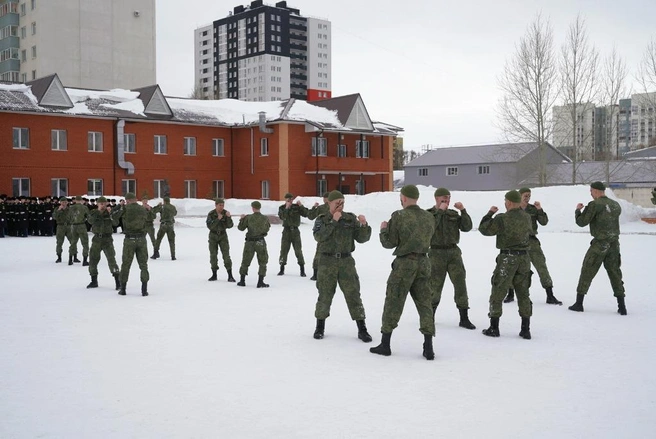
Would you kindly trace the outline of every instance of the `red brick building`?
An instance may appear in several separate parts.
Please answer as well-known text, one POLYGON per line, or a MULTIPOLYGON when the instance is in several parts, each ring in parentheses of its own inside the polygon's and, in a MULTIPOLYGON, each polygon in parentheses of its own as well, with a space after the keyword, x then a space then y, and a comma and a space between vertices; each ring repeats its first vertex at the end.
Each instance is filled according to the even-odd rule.
POLYGON ((64 88, 55 74, 24 85, 0 83, 0 193, 17 196, 124 194, 129 191, 154 197, 205 198, 220 196, 231 198, 280 199, 287 192, 305 196, 314 196, 337 188, 346 193, 366 193, 392 190, 392 169, 393 143, 401 128, 371 121, 360 96, 356 94, 312 103, 292 99, 278 102, 202 101, 165 97, 157 85, 133 91, 99 91, 64 88))

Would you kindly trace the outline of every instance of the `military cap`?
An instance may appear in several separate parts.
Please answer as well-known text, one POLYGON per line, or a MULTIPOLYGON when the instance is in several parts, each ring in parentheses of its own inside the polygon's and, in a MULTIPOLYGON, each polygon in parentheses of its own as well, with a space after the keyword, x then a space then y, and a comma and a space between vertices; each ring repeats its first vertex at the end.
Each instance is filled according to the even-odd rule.
POLYGON ((284 196, 285 199, 289 199, 289 198, 293 199, 294 198, 293 194, 288 192, 288 194, 287 192, 284 196))
POLYGON ((68 199, 66 197, 62 196, 59 198, 59 202, 68 202, 68 199))
POLYGON ((531 190, 531 189, 527 187, 523 187, 519 189, 519 193, 522 194, 529 192, 530 194, 531 190))
POLYGON ((136 199, 136 195, 134 193, 130 192, 127 192, 124 197, 126 200, 135 199, 136 199))
POLYGON ((323 194, 323 198, 328 198, 330 193, 331 192, 326 192, 323 194))
POLYGON ((330 192, 328 196, 328 200, 332 202, 333 201, 339 199, 344 199, 344 195, 339 191, 338 190, 334 190, 330 192))
POLYGON ((78 195, 75 197, 76 202, 77 201, 81 201, 82 200, 82 196, 78 195))
POLYGON ((445 188, 441 187, 439 188, 437 188, 434 193, 434 197, 446 196, 450 196, 451 194, 449 190, 445 188))
POLYGON ((214 200, 215 204, 216 205, 221 204, 225 204, 225 202, 224 198, 217 198, 214 200))
POLYGON ((261 203, 258 201, 254 201, 251 203, 251 207, 258 209, 262 208, 261 207, 261 203))
MULTIPOLYGON (((106 197, 102 196, 100 196, 100 197, 96 199, 98 200, 94 200, 100 203, 101 202, 107 202, 107 201, 106 197)), ((93 199, 92 201, 94 201, 93 199)))
POLYGON ((164 203, 170 203, 170 197, 164 197, 163 199, 164 203))
POLYGON ((415 200, 419 198, 419 192, 418 188, 414 185, 405 185, 401 190, 401 194, 407 197, 415 200))
POLYGON ((596 189, 601 191, 605 191, 606 189, 605 185, 600 181, 594 181, 590 186, 591 188, 596 189))
POLYGON ((521 197, 520 193, 516 190, 510 190, 512 191, 508 191, 505 195, 505 199, 511 202, 516 203, 521 203, 521 197))

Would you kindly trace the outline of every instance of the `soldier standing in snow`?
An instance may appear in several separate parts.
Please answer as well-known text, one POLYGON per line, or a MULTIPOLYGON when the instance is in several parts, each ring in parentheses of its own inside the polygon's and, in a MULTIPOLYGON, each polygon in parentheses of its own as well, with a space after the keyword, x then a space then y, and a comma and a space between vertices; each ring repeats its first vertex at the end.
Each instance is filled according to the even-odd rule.
POLYGON ((208 238, 212 276, 207 280, 212 281, 217 281, 218 261, 218 249, 220 248, 224 265, 228 275, 228 282, 235 282, 232 272, 232 261, 230 255, 230 247, 227 233, 227 229, 232 228, 234 224, 230 212, 224 209, 225 201, 222 197, 215 200, 215 208, 208 213, 206 220, 206 225, 209 230, 209 236, 208 238))
POLYGON ((283 220, 283 229, 281 241, 281 247, 279 260, 280 268, 279 276, 285 274, 285 268, 289 251, 292 246, 300 269, 300 276, 305 278, 304 261, 301 238, 299 228, 302 217, 308 217, 308 209, 303 206, 299 200, 294 205, 293 200, 294 196, 290 193, 285 193, 285 203, 279 207, 278 214, 279 218, 283 220))
MULTIPOLYGON (((324 204, 320 205, 317 202, 308 212, 308 219, 315 220, 318 216, 329 213, 329 207, 328 202, 329 192, 323 193, 323 200, 324 204)), ((318 272, 319 251, 318 250, 319 244, 317 241, 317 248, 315 251, 315 255, 313 259, 313 274, 310 280, 316 281, 318 272)))
POLYGON ((140 269, 141 291, 143 296, 148 296, 147 285, 149 280, 148 263, 148 255, 147 244, 145 236, 145 228, 147 213, 146 209, 137 203, 136 197, 134 193, 127 193, 125 197, 127 204, 119 210, 114 218, 116 223, 122 218, 124 227, 123 232, 125 236, 123 244, 122 259, 122 264, 120 272, 120 280, 121 284, 120 288, 119 295, 126 295, 126 285, 129 278, 130 268, 135 255, 140 269))
POLYGON ((257 288, 268 288, 269 284, 263 283, 267 272, 268 254, 265 238, 270 228, 270 223, 267 217, 260 213, 261 205, 260 201, 253 201, 251 205, 253 213, 248 215, 241 215, 238 226, 238 230, 242 231, 246 230, 246 241, 244 245, 242 261, 240 268, 240 280, 236 285, 245 287, 245 278, 248 273, 248 269, 255 254, 257 254, 258 266, 258 279, 257 288))
POLYGON ((92 280, 86 288, 97 288, 98 266, 102 252, 104 252, 106 258, 109 266, 110 272, 114 278, 116 291, 120 289, 119 268, 116 262, 112 235, 113 231, 113 226, 116 222, 112 217, 111 210, 105 197, 102 196, 97 199, 97 208, 90 211, 89 216, 89 222, 91 225, 91 231, 94 233, 89 254, 89 273, 92 280))

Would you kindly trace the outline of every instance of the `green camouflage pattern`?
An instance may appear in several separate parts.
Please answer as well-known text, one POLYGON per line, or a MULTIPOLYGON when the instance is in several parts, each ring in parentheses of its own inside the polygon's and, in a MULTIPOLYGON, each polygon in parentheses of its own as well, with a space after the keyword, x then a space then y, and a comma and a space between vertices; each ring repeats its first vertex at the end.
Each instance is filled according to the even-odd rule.
POLYGON ((281 240, 281 247, 279 261, 279 265, 286 265, 288 257, 289 250, 293 247, 296 258, 299 265, 305 265, 304 257, 302 251, 302 243, 299 228, 301 221, 301 217, 308 217, 309 211, 304 206, 293 204, 287 210, 285 203, 279 207, 278 214, 279 218, 283 220, 283 230, 281 240))
MULTIPOLYGON (((312 207, 308 212, 308 219, 314 220, 321 215, 328 214, 330 209, 328 202, 320 205, 312 207)), ((318 247, 319 243, 317 241, 317 249, 315 249, 315 254, 313 260, 312 266, 314 270, 318 270, 318 264, 320 255, 318 251, 318 247)))
POLYGON ((156 219, 157 215, 161 210, 161 206, 156 206, 149 209, 146 207, 147 213, 145 228, 145 231, 150 240, 151 244, 154 248, 156 240, 155 230, 154 226, 154 222, 156 219))
POLYGON ((111 274, 118 273, 119 269, 116 260, 116 256, 112 238, 113 228, 118 223, 107 210, 94 209, 90 211, 88 220, 91 225, 91 230, 94 234, 89 253, 89 274, 92 276, 98 276, 98 264, 102 253, 104 252, 111 274))
POLYGON ((544 226, 548 224, 548 216, 546 212, 542 209, 538 209, 532 204, 528 204, 524 210, 525 213, 529 214, 531 218, 532 230, 532 235, 538 235, 538 224, 544 226))
POLYGON ((529 244, 529 237, 532 232, 531 217, 520 208, 509 209, 506 213, 500 213, 493 217, 493 213, 489 212, 483 217, 479 225, 479 231, 485 236, 496 236, 496 248, 503 250, 528 250, 529 244))
POLYGON ((120 273, 120 280, 122 284, 126 284, 128 280, 131 266, 135 255, 140 269, 140 278, 142 283, 148 282, 149 278, 148 265, 148 255, 147 242, 145 238, 145 227, 147 215, 146 209, 142 206, 135 203, 129 203, 112 217, 117 221, 122 217, 125 236, 123 243, 122 262, 120 273))
POLYGON ((218 249, 220 248, 224 265, 227 271, 232 269, 232 261, 230 255, 230 249, 228 237, 226 230, 234 226, 233 220, 227 213, 225 209, 221 211, 222 218, 220 220, 215 208, 208 213, 206 220, 206 225, 209 230, 209 235, 208 240, 210 256, 211 270, 218 270, 218 249))
POLYGON ((309 211, 306 207, 302 206, 303 205, 292 204, 288 210, 285 203, 284 205, 279 206, 278 213, 279 218, 283 221, 283 227, 299 227, 301 222, 301 217, 308 217, 309 211))
POLYGON ((473 224, 471 218, 465 209, 460 212, 454 209, 449 209, 443 210, 433 207, 427 210, 434 216, 435 220, 436 230, 431 240, 431 246, 439 245, 442 246, 458 244, 460 239, 460 232, 468 232, 472 230, 473 224))
POLYGON ((68 207, 61 210, 57 208, 53 212, 53 218, 57 224, 56 229, 56 254, 61 256, 63 249, 63 245, 65 237, 71 243, 70 230, 70 222, 68 213, 68 207))
POLYGON ((88 257, 89 251, 89 243, 88 232, 85 221, 88 220, 89 210, 84 204, 74 204, 68 207, 68 213, 70 225, 70 239, 69 254, 77 255, 77 244, 80 240, 82 247, 82 254, 84 258, 88 257))
POLYGON ((595 200, 590 201, 586 207, 581 211, 577 209, 575 213, 576 224, 581 227, 590 226, 590 233, 595 239, 604 240, 615 240, 619 239, 620 232, 619 219, 621 212, 621 208, 619 204, 605 196, 601 196, 595 200))
POLYGON ((240 219, 238 226, 238 230, 242 231, 246 230, 246 241, 244 245, 242 260, 239 272, 242 275, 246 276, 254 255, 257 255, 258 267, 258 276, 266 276, 268 259, 268 253, 265 238, 270 228, 270 224, 268 218, 259 212, 254 212, 253 214, 247 215, 240 219))
POLYGON ((383 248, 395 249, 393 253, 396 257, 392 264, 392 270, 387 281, 386 295, 382 319, 381 333, 390 333, 397 327, 409 292, 414 302, 418 312, 420 321, 420 333, 435 335, 434 317, 431 304, 432 294, 430 283, 431 273, 431 264, 429 258, 425 255, 429 250, 431 240, 435 230, 435 222, 432 215, 415 204, 393 213, 387 227, 380 231, 379 238, 383 248))
POLYGON ((530 261, 535 268, 538 274, 542 288, 552 288, 554 285, 546 264, 546 258, 541 247, 541 244, 537 237, 532 236, 529 241, 529 249, 528 249, 530 261))
POLYGON ((154 251, 157 252, 159 251, 163 237, 166 235, 169 245, 171 257, 175 257, 175 231, 173 223, 161 223, 157 233, 156 240, 154 246, 154 251))
POLYGON ((73 204, 68 207, 69 220, 72 225, 84 224, 88 217, 89 211, 88 207, 82 204, 73 204))

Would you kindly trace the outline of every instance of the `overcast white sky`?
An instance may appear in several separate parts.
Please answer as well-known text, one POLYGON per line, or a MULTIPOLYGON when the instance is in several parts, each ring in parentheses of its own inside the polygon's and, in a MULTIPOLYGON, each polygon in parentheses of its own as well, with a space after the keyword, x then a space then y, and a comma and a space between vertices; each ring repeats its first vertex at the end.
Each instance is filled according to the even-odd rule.
MULTIPOLYGON (((650 40, 656 37, 656 0, 480 0, 458 1, 423 0, 288 0, 288 5, 300 9, 302 15, 329 19, 332 23, 332 96, 360 93, 372 119, 405 127, 404 148, 418 150, 424 145, 444 146, 500 142, 502 138, 496 126, 495 106, 500 96, 497 80, 507 59, 513 55, 516 44, 539 12, 551 21, 558 50, 569 26, 580 11, 586 20, 589 37, 603 56, 610 52, 615 44, 633 74, 650 40)), ((188 96, 193 88, 194 67, 193 29, 226 16, 234 7, 251 1, 199 0, 184 2, 177 0, 157 0, 157 80, 167 96, 188 96)), ((276 0, 264 2, 274 6, 276 0)))

